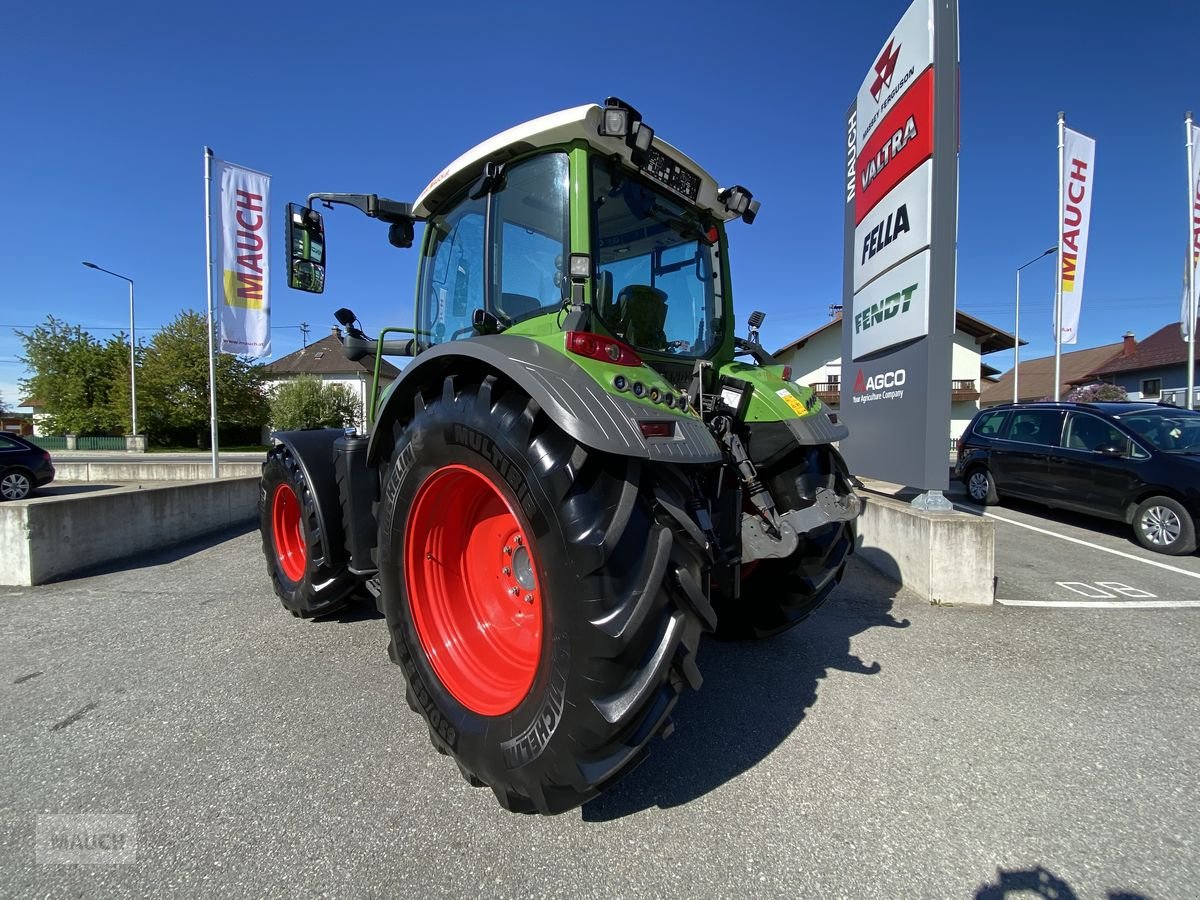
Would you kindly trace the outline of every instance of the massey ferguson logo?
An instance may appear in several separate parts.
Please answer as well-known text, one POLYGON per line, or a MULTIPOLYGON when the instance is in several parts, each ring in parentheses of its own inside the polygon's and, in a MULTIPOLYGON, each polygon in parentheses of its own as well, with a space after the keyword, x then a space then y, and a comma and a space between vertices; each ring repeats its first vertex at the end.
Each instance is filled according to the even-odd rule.
POLYGON ((858 372, 854 387, 854 393, 861 394, 870 391, 880 391, 886 389, 902 387, 906 382, 906 372, 903 368, 866 377, 861 367, 858 372))
POLYGON ((885 87, 890 87, 901 47, 898 43, 893 50, 894 37, 884 49, 880 57, 875 64, 874 69, 877 76, 870 89, 871 96, 878 104, 880 95, 885 87))

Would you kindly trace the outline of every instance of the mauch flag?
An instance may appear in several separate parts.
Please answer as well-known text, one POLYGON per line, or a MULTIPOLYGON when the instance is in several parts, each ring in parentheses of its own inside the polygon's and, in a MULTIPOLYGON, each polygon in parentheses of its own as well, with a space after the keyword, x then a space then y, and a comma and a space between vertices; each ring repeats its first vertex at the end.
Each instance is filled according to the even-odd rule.
POLYGON ((1185 266, 1184 294, 1181 310, 1181 333, 1184 341, 1190 340, 1191 331, 1195 323, 1196 312, 1191 303, 1191 295, 1200 296, 1200 247, 1200 127, 1190 126, 1191 132, 1189 136, 1192 151, 1190 163, 1192 167, 1189 173, 1189 236, 1187 260, 1185 266), (1192 295, 1188 290, 1188 278, 1189 274, 1192 287, 1192 295))
POLYGON ((218 228, 221 244, 221 302, 218 314, 221 352, 258 357, 270 355, 269 232, 269 190, 270 176, 214 158, 219 186, 217 209, 218 228))
POLYGON ((1060 222, 1059 254, 1061 313, 1059 338, 1061 344, 1076 344, 1084 279, 1094 172, 1095 140, 1064 126, 1064 146, 1060 179, 1062 199, 1060 222))

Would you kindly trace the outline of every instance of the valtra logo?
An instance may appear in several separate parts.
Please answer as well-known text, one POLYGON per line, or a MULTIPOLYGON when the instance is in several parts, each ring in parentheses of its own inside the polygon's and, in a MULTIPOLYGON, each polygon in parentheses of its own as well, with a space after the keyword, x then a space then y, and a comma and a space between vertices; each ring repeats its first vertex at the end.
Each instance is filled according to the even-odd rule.
POLYGON ((890 87, 902 44, 896 44, 893 50, 894 37, 887 44, 874 66, 874 70, 877 76, 870 89, 871 96, 878 104, 880 95, 884 88, 890 87))

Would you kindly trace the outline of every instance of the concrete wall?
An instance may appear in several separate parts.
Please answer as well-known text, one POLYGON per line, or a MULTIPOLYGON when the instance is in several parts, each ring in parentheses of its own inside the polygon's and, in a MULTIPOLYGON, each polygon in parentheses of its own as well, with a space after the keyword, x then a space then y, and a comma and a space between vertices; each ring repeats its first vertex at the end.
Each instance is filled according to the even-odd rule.
POLYGON ((94 566, 152 551, 256 519, 259 475, 236 478, 185 482, 61 497, 32 498, 0 504, 0 585, 30 586, 56 580, 94 566))
POLYGON ((959 605, 992 605, 994 592, 994 521, 983 517, 960 512, 926 512, 914 509, 907 502, 872 494, 863 494, 864 510, 858 521, 859 547, 861 558, 886 576, 931 602, 959 605))
MULTIPOLYGON (((55 482, 128 482, 151 481, 186 481, 207 480, 211 478, 212 467, 210 459, 195 463, 166 460, 161 462, 142 461, 134 462, 91 462, 54 456, 53 461, 56 471, 55 482)), ((221 461, 219 465, 221 479, 260 476, 262 467, 262 461, 221 461)))

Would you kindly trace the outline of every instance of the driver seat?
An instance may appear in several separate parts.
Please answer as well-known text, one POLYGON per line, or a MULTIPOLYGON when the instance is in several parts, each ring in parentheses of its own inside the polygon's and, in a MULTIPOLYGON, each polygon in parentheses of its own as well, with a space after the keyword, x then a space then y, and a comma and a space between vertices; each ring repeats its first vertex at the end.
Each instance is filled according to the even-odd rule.
POLYGON ((624 287, 617 297, 618 328, 624 340, 634 346, 650 350, 667 350, 667 340, 664 329, 667 312, 667 293, 650 286, 637 284, 624 287))

